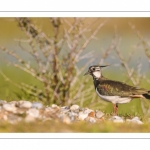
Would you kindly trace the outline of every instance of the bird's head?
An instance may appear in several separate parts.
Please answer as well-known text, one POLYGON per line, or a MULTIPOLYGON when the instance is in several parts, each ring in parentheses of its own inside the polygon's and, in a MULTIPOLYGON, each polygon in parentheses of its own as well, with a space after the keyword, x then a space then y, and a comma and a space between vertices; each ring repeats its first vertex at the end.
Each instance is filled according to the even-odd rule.
POLYGON ((97 79, 101 78, 102 74, 101 72, 101 68, 109 66, 109 65, 102 66, 94 65, 92 66, 90 66, 88 70, 84 75, 88 75, 88 74, 92 76, 93 76, 93 78, 97 79))

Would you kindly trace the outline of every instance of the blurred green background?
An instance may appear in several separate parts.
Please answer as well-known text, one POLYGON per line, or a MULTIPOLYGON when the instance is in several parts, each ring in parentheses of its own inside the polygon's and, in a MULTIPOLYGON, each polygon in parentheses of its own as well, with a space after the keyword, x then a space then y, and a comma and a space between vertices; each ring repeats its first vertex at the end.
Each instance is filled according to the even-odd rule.
MULTIPOLYGON (((149 69, 149 60, 145 54, 140 40, 128 24, 132 23, 136 28, 142 34, 146 40, 150 38, 150 18, 99 18, 99 20, 96 24, 92 26, 93 29, 100 23, 107 19, 108 19, 107 23, 100 30, 96 36, 97 38, 92 40, 88 45, 84 52, 92 51, 95 58, 95 60, 89 65, 98 64, 105 50, 108 48, 114 35, 114 29, 117 28, 117 32, 120 36, 121 42, 119 46, 122 54, 125 60, 129 56, 131 51, 139 44, 140 46, 136 48, 131 60, 130 59, 129 66, 132 68, 134 68, 140 60, 142 66, 140 72, 145 74, 149 79, 150 76, 149 69)), ((11 50, 16 51, 24 58, 32 61, 31 57, 25 52, 20 49, 18 39, 27 39, 23 32, 18 26, 17 22, 15 22, 15 18, 0 18, 0 45, 6 47, 11 50)), ((17 83, 23 82, 28 83, 34 84, 36 82, 37 86, 42 86, 35 79, 26 73, 11 66, 8 61, 14 61, 14 59, 9 56, 0 50, 0 69, 10 78, 17 83)), ((119 66, 120 60, 114 53, 110 53, 108 58, 104 62, 104 64, 110 64, 113 65, 103 70, 104 76, 113 80, 117 80, 127 82, 129 84, 133 85, 130 80, 127 80, 125 70, 119 66)), ((22 91, 6 80, 0 75, 0 99, 4 99, 8 101, 19 100, 19 98, 16 94, 22 91)), ((129 104, 125 104, 119 105, 119 113, 123 114, 142 115, 143 112, 141 106, 141 102, 138 98, 138 100, 132 100, 129 104)), ((85 107, 89 107, 95 109, 99 109, 109 113, 112 111, 112 104, 105 102, 98 97, 95 92, 96 98, 96 100, 93 105, 88 99, 83 105, 85 107)), ((30 18, 39 28, 47 33, 47 35, 52 35, 52 28, 50 25, 48 18, 30 18)), ((150 89, 150 84, 143 79, 140 83, 140 87, 150 89)), ((78 66, 81 67, 90 60, 86 59, 78 63, 78 66)), ((85 26, 89 21, 93 21, 98 18, 87 18, 84 21, 85 26)), ((89 85, 93 84, 92 82, 92 78, 88 76, 89 80, 89 85)), ((66 18, 70 22, 74 19, 72 18, 66 18)), ((146 102, 146 106, 147 104, 149 110, 149 103, 146 102)), ((93 85, 93 93, 95 93, 93 85)), ((24 46, 27 47, 27 45, 24 46)))

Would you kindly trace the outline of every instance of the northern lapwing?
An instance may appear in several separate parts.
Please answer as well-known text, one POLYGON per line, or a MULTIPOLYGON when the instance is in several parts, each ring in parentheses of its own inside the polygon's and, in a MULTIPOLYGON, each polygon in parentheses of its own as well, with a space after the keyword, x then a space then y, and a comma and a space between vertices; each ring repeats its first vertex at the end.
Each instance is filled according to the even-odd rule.
POLYGON ((94 87, 95 85, 95 90, 99 97, 104 100, 112 103, 113 105, 113 110, 114 114, 118 115, 118 104, 126 103, 130 102, 133 98, 143 98, 150 99, 150 90, 145 89, 143 88, 139 88, 125 84, 125 83, 113 80, 108 79, 103 76, 101 70, 101 68, 106 67, 109 65, 102 66, 94 65, 92 66, 90 66, 88 70, 84 75, 88 75, 88 74, 92 76, 93 77, 94 87))

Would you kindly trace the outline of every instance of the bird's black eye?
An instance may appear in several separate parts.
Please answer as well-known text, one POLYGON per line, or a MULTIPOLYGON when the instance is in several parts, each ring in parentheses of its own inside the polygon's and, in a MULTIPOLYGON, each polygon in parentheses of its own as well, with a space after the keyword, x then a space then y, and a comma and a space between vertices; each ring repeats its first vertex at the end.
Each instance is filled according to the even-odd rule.
POLYGON ((95 68, 92 68, 93 71, 95 71, 95 68))

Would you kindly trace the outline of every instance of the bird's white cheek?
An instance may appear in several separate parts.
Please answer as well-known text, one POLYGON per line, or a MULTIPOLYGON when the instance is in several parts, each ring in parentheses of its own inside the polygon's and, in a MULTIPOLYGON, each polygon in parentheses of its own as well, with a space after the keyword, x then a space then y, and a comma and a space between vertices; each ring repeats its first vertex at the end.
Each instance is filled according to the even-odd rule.
POLYGON ((93 73, 96 78, 100 78, 101 77, 101 73, 97 71, 95 72, 93 72, 93 73))

